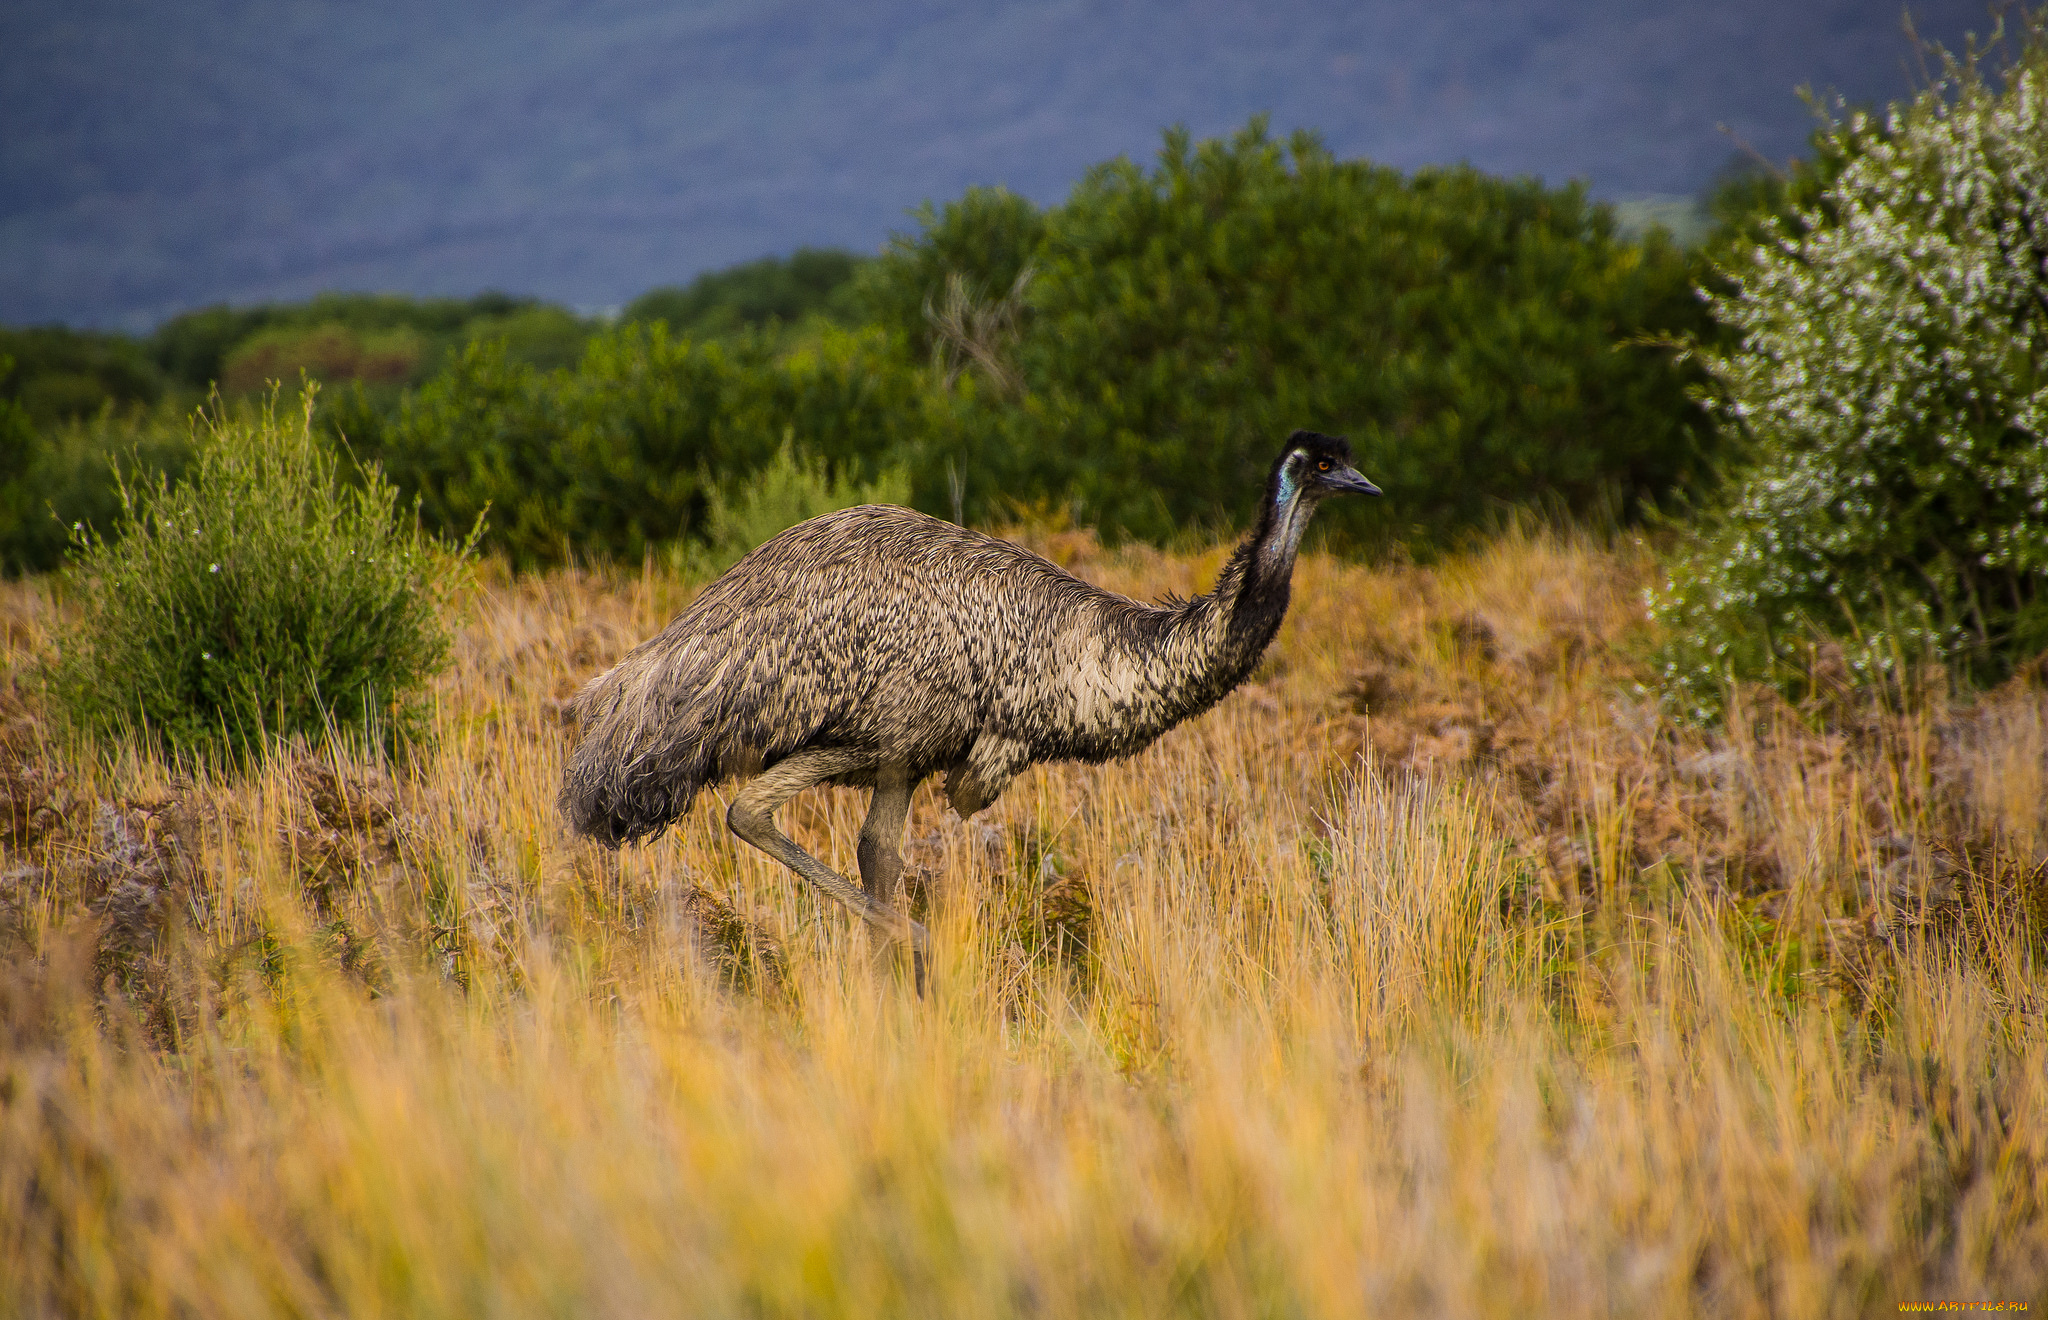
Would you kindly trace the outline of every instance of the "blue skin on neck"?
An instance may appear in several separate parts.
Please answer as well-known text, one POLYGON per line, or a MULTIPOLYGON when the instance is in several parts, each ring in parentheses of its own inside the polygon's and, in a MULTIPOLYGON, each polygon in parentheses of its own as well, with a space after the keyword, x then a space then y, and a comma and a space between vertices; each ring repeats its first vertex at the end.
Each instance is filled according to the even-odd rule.
POLYGON ((1279 508, 1284 509, 1293 502, 1296 494, 1296 482, 1294 473, 1299 455, 1290 455, 1289 461, 1280 469, 1276 503, 1279 508))
POLYGON ((1263 550, 1261 557, 1275 568, 1292 559, 1306 526, 1306 517, 1299 505, 1300 489, 1296 472, 1303 456, 1297 452, 1280 468, 1275 493, 1275 529, 1279 535, 1263 550))

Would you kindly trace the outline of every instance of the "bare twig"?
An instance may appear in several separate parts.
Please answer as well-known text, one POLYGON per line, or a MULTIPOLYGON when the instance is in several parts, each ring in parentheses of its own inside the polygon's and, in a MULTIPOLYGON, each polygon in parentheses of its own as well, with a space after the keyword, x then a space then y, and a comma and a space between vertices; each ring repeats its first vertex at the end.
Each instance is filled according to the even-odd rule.
POLYGON ((1022 378, 1009 355, 1021 328, 1024 294, 1034 271, 1026 264, 1006 294, 986 302, 978 301, 960 272, 948 273, 944 295, 938 306, 927 300, 923 311, 934 330, 933 357, 949 388, 969 363, 977 366, 1006 395, 1022 393, 1022 378))

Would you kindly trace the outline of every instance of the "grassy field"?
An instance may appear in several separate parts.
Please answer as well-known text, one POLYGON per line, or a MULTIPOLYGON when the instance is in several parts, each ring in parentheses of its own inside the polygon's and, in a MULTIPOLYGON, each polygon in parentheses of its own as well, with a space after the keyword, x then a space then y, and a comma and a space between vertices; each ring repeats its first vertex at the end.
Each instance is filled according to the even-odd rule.
MULTIPOLYGON (((484 577, 438 697, 438 743, 417 765, 389 769, 337 752, 283 752, 238 778, 177 776, 131 751, 91 757, 55 745, 21 686, 7 699, 0 773, 0 1313, 27 1315, 1865 1315, 1925 1302, 2048 1303, 2048 702, 2041 674, 1981 697, 1928 691, 1896 710, 1841 688, 1802 709, 1747 693, 1723 735, 1672 726, 1639 688, 1651 642, 1639 603, 1652 566, 1642 548, 1524 533, 1429 569, 1302 561, 1293 613, 1256 681, 1129 763, 1030 771, 984 816, 961 823, 925 788, 909 825, 912 888, 937 947, 930 996, 920 1001, 849 917, 725 833, 715 793, 666 838, 616 857, 571 843, 552 809, 575 688, 669 618, 691 589, 662 575, 484 577)), ((1140 597, 1205 587, 1225 553, 1100 552, 1084 533, 1034 537, 1085 576, 1140 597)), ((864 802, 834 789, 786 809, 796 839, 848 871, 864 802)), ((0 595, 6 665, 20 676, 51 621, 46 589, 15 585, 0 595)))

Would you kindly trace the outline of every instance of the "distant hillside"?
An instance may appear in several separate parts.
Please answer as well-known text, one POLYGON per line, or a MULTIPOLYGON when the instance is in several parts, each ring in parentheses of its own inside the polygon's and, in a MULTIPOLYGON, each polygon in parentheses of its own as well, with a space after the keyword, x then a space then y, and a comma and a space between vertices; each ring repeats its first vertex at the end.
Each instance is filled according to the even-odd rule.
MULTIPOLYGON (((1897 7, 1872 0, 1730 0, 1691 6, 1644 6, 1632 0, 1246 5, 1028 0, 983 7, 891 0, 860 3, 454 0, 138 6, 127 0, 16 0, 0 17, 0 320, 143 328, 196 304, 291 299, 334 288, 465 296, 494 287, 591 308, 616 307, 651 287, 803 244, 873 251, 913 204, 987 181, 1051 202, 1091 163, 1121 153, 1149 159, 1167 123, 1217 134, 1269 109, 1276 129, 1318 128, 1336 151, 1406 166, 1466 159, 1488 171, 1588 178, 1601 196, 1693 193, 1733 150, 1718 121, 1775 158, 1798 150, 1808 121, 1792 90, 1801 81, 1879 100, 1908 86, 1897 7)), ((1985 22, 1978 0, 1924 4, 1921 30, 1951 43, 1985 22)))

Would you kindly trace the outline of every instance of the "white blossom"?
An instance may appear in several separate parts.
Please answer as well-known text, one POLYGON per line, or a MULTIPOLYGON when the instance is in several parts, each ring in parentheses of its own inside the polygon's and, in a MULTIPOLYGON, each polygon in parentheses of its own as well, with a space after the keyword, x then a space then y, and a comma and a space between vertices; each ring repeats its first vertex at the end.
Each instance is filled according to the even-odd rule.
POLYGON ((1734 349, 1699 353, 1717 387, 1714 402, 1724 433, 1743 456, 1722 503, 1674 565, 1669 586, 1652 594, 1652 609, 1682 641, 1667 651, 1667 677, 1698 694, 1734 669, 1755 672, 1792 661, 1817 631, 1840 639, 1859 673, 1885 673, 1901 659, 1997 645, 1981 598, 1991 581, 2022 601, 2048 598, 2048 382, 2048 48, 2038 16, 2024 16, 2022 55, 1996 83, 1965 62, 1948 61, 1945 79, 1885 115, 1883 134, 1860 113, 1830 127, 1831 142, 1847 162, 1821 201, 1736 261, 1726 292, 1705 295, 1716 317, 1739 334, 1734 349))

